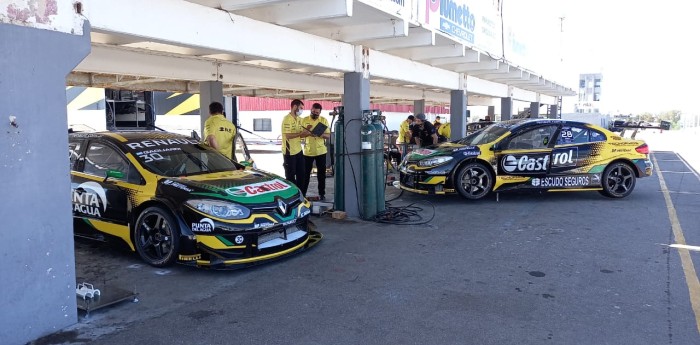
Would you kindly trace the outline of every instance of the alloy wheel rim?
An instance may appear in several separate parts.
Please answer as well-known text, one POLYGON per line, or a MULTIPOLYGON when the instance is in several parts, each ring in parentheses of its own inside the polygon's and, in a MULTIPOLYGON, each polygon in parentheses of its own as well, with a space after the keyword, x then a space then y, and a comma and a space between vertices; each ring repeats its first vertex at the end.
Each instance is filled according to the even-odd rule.
POLYGON ((167 220, 162 215, 155 213, 146 215, 140 225, 141 227, 139 242, 143 252, 147 257, 156 261, 166 258, 172 250, 172 233, 171 228, 167 220))
POLYGON ((470 167, 463 176, 461 182, 463 190, 467 192, 470 196, 477 196, 482 194, 487 191, 487 187, 489 183, 489 177, 486 171, 480 168, 476 167, 470 167))
POLYGON ((619 165, 610 172, 607 178, 607 182, 608 188, 610 192, 616 195, 621 195, 628 192, 631 188, 633 181, 634 174, 632 170, 625 165, 619 165))

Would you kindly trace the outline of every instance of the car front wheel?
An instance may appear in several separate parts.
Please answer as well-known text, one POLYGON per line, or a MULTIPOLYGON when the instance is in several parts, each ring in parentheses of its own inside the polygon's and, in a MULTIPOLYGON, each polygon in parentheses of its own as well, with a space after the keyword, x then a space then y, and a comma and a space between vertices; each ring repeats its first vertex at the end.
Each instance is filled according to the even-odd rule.
POLYGON ((475 200, 483 198, 490 193, 494 185, 494 178, 488 168, 482 164, 474 162, 475 163, 468 163, 459 170, 456 176, 455 183, 455 187, 459 193, 459 194, 468 199, 475 200))
POLYGON ((139 215, 134 232, 135 246, 138 253, 142 259, 150 265, 157 267, 164 267, 173 263, 176 259, 178 255, 179 235, 177 224, 170 213, 161 207, 156 206, 147 208, 139 215))
POLYGON ((603 189, 600 193, 606 197, 615 198, 622 198, 628 196, 634 189, 636 182, 636 177, 633 169, 629 164, 618 162, 608 166, 605 170, 602 177, 603 189))

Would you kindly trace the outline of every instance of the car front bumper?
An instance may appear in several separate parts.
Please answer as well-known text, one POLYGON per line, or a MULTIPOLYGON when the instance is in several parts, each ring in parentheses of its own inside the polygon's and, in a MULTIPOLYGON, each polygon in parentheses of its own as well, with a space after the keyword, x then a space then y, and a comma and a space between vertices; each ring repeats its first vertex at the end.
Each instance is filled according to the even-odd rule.
POLYGON ((447 185, 448 176, 431 175, 412 173, 404 171, 401 171, 399 180, 401 189, 420 194, 436 194, 440 195, 453 193, 456 191, 452 187, 447 185))
POLYGON ((305 218, 286 226, 279 225, 271 228, 228 234, 197 235, 190 238, 187 247, 194 247, 195 255, 180 255, 179 262, 185 265, 216 269, 238 269, 278 259, 298 253, 314 246, 322 239, 323 235, 315 230, 315 226, 305 218))

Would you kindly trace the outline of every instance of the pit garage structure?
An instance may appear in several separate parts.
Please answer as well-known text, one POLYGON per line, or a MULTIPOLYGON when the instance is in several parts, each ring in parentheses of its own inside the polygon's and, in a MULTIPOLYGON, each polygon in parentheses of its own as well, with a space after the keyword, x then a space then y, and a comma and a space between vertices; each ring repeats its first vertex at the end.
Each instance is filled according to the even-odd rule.
MULTIPOLYGON (((5 237, 0 246, 4 259, 0 271, 6 279, 0 335, 0 344, 23 343, 77 322, 73 242, 67 149, 65 85, 199 93, 202 110, 212 101, 237 95, 343 101, 346 122, 358 119, 371 103, 413 102, 417 113, 427 104, 449 105, 452 137, 464 136, 467 105, 491 105, 500 98, 501 120, 511 118, 513 100, 529 102, 532 115, 537 116, 541 105, 549 105, 549 114, 556 115, 560 97, 575 95, 573 91, 518 64, 513 42, 504 42, 500 2, 480 0, 286 0, 129 0, 113 1, 91 0, 9 0, 0 11, 1 62, 11 68, 0 69, 0 125, 0 174, 4 180, 0 190, 6 197, 0 210, 5 237)), ((345 203, 348 216, 359 216, 353 178, 345 178, 345 203)), ((346 137, 349 152, 360 152, 360 126, 347 126, 346 137)), ((350 164, 360 167, 359 155, 345 156, 345 175, 351 176, 350 164)))

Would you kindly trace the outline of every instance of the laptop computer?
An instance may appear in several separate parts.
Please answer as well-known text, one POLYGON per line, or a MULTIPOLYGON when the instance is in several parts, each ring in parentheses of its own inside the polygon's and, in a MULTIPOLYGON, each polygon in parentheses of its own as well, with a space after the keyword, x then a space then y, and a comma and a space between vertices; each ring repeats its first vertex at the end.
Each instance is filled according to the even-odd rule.
POLYGON ((328 127, 328 126, 320 122, 316 124, 316 125, 313 129, 309 130, 305 127, 302 127, 313 134, 314 136, 321 137, 325 132, 328 127))

